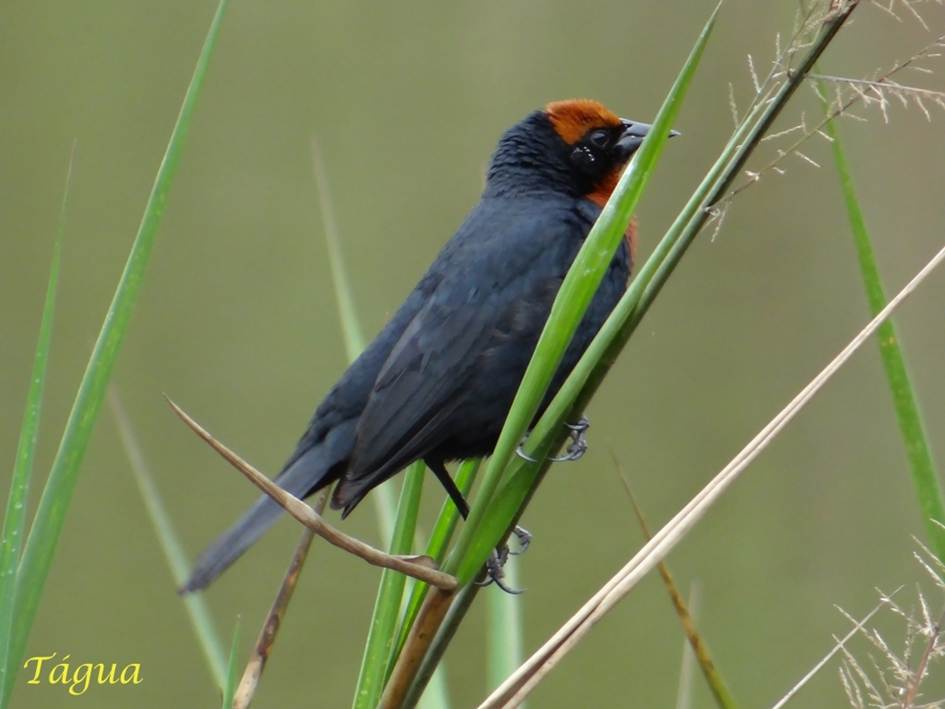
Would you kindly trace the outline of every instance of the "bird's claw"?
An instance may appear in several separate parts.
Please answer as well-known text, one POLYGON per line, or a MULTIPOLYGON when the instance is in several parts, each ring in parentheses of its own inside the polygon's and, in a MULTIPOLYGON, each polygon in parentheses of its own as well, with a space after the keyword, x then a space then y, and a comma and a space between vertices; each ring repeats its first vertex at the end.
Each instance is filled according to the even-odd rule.
MULTIPOLYGON (((565 422, 565 426, 569 431, 570 442, 564 454, 548 458, 552 462, 564 462, 575 461, 581 458, 588 449, 588 443, 586 437, 586 433, 590 425, 589 420, 583 416, 575 423, 565 422)), ((526 453, 523 447, 524 441, 516 448, 515 454, 524 460, 531 463, 539 463, 537 459, 526 453)))
POLYGON ((522 593, 523 589, 514 589, 506 585, 503 580, 505 574, 503 568, 508 559, 510 553, 507 545, 503 545, 500 549, 493 551, 486 563, 486 577, 481 581, 477 581, 476 585, 482 587, 488 586, 494 582, 501 590, 511 595, 517 595, 522 593))
POLYGON ((519 457, 528 462, 533 463, 538 463, 539 461, 526 453, 523 448, 523 443, 520 443, 517 447, 515 452, 519 457))
POLYGON ((518 550, 512 551, 507 543, 492 552, 486 564, 486 577, 482 580, 475 583, 479 586, 484 587, 494 583, 503 591, 512 595, 518 595, 524 591, 509 587, 503 580, 505 575, 504 567, 510 556, 522 554, 526 551, 532 541, 532 534, 523 527, 516 525, 512 531, 518 542, 518 550))
POLYGON ((519 555, 524 553, 529 547, 532 540, 532 535, 528 530, 523 527, 516 525, 512 531, 518 541, 518 549, 514 551, 510 549, 508 553, 511 555, 519 555))
POLYGON ((589 421, 586 417, 582 416, 577 423, 565 423, 565 427, 569 429, 571 441, 565 453, 561 455, 550 458, 551 462, 565 462, 578 460, 585 454, 588 448, 586 433, 590 425, 589 421))

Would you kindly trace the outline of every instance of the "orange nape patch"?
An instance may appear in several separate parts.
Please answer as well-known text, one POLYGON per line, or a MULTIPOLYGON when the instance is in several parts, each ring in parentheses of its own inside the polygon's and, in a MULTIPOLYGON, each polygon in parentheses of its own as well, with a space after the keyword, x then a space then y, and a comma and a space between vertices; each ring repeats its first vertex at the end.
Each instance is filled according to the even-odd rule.
POLYGON ((589 99, 573 99, 549 103, 546 107, 545 112, 559 136, 568 144, 572 145, 581 139, 588 131, 599 128, 610 128, 620 125, 620 118, 600 103, 589 99))

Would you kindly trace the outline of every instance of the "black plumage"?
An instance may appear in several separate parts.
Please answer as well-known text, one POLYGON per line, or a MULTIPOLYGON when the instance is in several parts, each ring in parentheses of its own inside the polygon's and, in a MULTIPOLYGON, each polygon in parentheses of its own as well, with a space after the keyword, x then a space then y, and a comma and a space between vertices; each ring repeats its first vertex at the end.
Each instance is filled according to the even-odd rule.
MULTIPOLYGON (((371 489, 418 459, 424 459, 449 490, 445 461, 491 453, 560 284, 623 167, 648 127, 619 119, 594 101, 558 102, 531 114, 504 134, 493 157, 481 199, 386 326, 325 396, 276 481, 289 492, 302 498, 337 480, 331 504, 346 516, 371 489)), ((283 511, 265 496, 201 555, 183 591, 204 588, 261 536, 283 511)), ((618 250, 555 375, 546 403, 573 367, 625 289, 631 266, 630 239, 618 250)))

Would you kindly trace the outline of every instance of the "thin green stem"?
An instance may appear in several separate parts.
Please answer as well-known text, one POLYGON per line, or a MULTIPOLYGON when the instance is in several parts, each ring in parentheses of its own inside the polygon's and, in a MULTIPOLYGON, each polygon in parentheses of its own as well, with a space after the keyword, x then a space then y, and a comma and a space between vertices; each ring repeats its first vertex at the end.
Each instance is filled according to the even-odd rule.
MULTIPOLYGON (((395 645, 397 622, 406 579, 404 575, 386 568, 382 574, 353 703, 354 709, 375 709, 382 694, 389 664, 395 645)), ((423 461, 417 461, 409 467, 405 475, 392 539, 389 552, 393 555, 401 555, 410 553, 413 542, 419 508, 420 494, 426 469, 423 461)))
MULTIPOLYGON (((910 378, 894 320, 890 319, 881 325, 876 335, 900 430, 903 440, 926 531, 932 547, 940 560, 945 561, 945 509, 942 490, 915 390, 910 378)), ((830 140, 870 311, 875 316, 885 306, 887 300, 865 217, 861 208, 853 178, 836 122, 830 118, 824 128, 830 140)), ((823 82, 819 82, 822 96, 827 95, 823 82)), ((824 106, 829 116, 829 107, 825 102, 824 106)))
POLYGON ((224 681, 222 699, 222 709, 231 709, 240 676, 238 666, 238 654, 240 638, 241 623, 239 617, 237 617, 232 637, 225 679, 224 681))
POLYGON ((341 246, 341 241, 326 171, 317 141, 313 139, 311 143, 313 169, 317 189, 325 239, 344 341, 349 360, 354 361, 365 348, 365 338, 354 301, 353 289, 341 246))
MULTIPOLYGON (((443 504, 429 539, 425 554, 438 563, 441 563, 460 517, 456 505, 448 497, 443 504)), ((395 660, 399 655, 429 589, 427 584, 420 582, 414 582, 410 591, 401 623, 398 641, 394 655, 395 660)), ((463 461, 460 465, 455 477, 457 488, 466 497, 474 482, 482 460, 476 458, 463 461)))
MULTIPOLYGON (((327 174, 318 143, 312 138, 311 145, 312 164, 317 189, 324 234, 342 333, 349 362, 354 362, 364 349, 365 345, 364 331, 357 313, 353 288, 345 260, 327 174)), ((389 480, 377 486, 370 496, 374 506, 383 545, 389 544, 392 536, 396 514, 393 481, 389 480)))

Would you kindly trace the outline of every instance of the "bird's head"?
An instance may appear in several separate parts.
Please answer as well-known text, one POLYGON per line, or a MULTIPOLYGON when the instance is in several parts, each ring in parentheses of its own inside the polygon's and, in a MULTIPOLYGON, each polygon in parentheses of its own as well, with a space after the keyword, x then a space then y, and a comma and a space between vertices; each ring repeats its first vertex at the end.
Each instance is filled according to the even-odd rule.
POLYGON ((650 129, 651 125, 622 118, 597 101, 586 99, 573 99, 549 103, 543 110, 535 111, 510 129, 501 139, 489 169, 487 191, 490 186, 498 193, 532 192, 538 189, 550 189, 574 196, 584 196, 602 206, 610 196, 625 166, 650 129))

